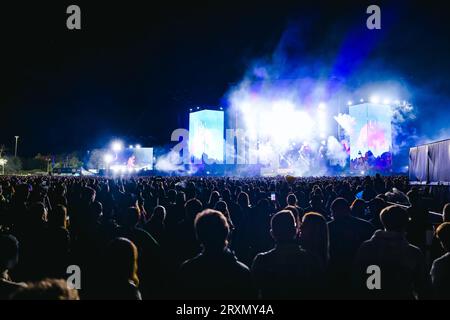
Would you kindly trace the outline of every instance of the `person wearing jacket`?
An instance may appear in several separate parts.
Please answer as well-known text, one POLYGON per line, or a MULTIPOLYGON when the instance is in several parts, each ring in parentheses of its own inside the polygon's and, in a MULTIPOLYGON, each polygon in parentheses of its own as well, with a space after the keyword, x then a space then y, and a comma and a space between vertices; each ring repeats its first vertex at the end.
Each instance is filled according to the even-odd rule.
POLYGON ((210 209, 206 209, 197 215, 194 223, 196 235, 203 249, 202 252, 193 258, 186 261, 181 265, 178 276, 178 284, 180 288, 180 298, 187 299, 250 299, 256 297, 252 288, 251 274, 249 268, 242 263, 238 261, 234 254, 230 251, 227 245, 230 228, 227 219, 221 212, 210 209))
POLYGON ((427 272, 424 255, 419 248, 410 244, 404 235, 408 225, 409 217, 406 211, 399 206, 393 205, 382 210, 380 218, 385 230, 377 230, 374 235, 360 246, 355 259, 354 270, 354 287, 358 298, 367 299, 425 299, 430 297, 431 287, 430 277, 427 272))

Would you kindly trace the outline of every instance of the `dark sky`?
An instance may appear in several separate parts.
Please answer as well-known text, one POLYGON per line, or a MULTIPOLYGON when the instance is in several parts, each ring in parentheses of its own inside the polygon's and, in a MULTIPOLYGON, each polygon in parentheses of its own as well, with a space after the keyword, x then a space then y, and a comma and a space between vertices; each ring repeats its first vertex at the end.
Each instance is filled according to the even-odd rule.
MULTIPOLYGON (((450 89, 448 79, 450 67, 449 21, 447 12, 438 1, 419 2, 405 1, 379 2, 387 26, 380 31, 370 31, 365 28, 367 1, 335 1, 306 3, 302 1, 213 1, 205 2, 191 1, 158 3, 154 1, 127 1, 119 3, 112 1, 39 1, 2 4, 0 22, 1 43, 0 56, 0 75, 2 79, 0 98, 0 143, 13 150, 14 135, 20 135, 20 152, 24 155, 65 152, 103 147, 113 136, 123 137, 128 141, 148 145, 168 143, 173 129, 186 126, 185 120, 189 108, 198 105, 219 105, 232 84, 239 82, 254 59, 272 55, 288 25, 297 24, 304 28, 297 41, 302 44, 300 54, 327 61, 335 58, 337 52, 364 52, 361 69, 381 61, 393 74, 400 75, 415 88, 424 87, 435 95, 443 95, 442 101, 449 101, 450 89), (82 11, 82 31, 70 31, 66 29, 66 9, 69 4, 79 4, 82 11), (357 33, 359 45, 354 45, 348 38, 357 33)), ((441 119, 449 116, 450 112, 444 109, 427 107, 422 100, 422 115, 425 107, 429 108, 428 116, 441 119)))

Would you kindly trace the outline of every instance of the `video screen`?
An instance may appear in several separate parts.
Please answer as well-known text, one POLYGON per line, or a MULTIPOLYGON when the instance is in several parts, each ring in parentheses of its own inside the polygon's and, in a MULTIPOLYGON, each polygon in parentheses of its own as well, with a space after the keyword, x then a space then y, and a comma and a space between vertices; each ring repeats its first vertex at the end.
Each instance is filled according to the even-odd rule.
POLYGON ((194 112, 189 114, 189 149, 190 155, 196 159, 202 159, 206 158, 220 163, 223 162, 224 154, 224 111, 206 110, 194 112))
POLYGON ((141 169, 149 170, 153 170, 153 148, 129 148, 122 151, 118 157, 118 161, 120 165, 124 166, 128 169, 143 170, 141 169))
POLYGON ((391 152, 392 140, 392 113, 391 106, 382 104, 366 103, 350 106, 349 111, 350 117, 354 119, 355 123, 350 134, 350 153, 351 169, 358 170, 378 170, 383 171, 389 169, 392 165, 392 156, 391 152))

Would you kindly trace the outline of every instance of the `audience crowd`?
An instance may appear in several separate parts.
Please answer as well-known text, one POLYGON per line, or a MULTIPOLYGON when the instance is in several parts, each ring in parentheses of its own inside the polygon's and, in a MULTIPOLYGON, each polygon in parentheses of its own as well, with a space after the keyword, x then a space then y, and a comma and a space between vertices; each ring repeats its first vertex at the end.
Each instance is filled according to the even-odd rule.
POLYGON ((373 177, 264 178, 194 177, 142 177, 112 178, 98 177, 0 176, 0 299, 323 299, 450 299, 450 204, 439 204, 428 189, 410 186, 405 176, 382 177, 377 175, 373 177), (75 288, 67 281, 74 267, 80 271, 80 286, 75 288), (429 210, 431 205, 443 211, 439 222, 431 221, 429 210))

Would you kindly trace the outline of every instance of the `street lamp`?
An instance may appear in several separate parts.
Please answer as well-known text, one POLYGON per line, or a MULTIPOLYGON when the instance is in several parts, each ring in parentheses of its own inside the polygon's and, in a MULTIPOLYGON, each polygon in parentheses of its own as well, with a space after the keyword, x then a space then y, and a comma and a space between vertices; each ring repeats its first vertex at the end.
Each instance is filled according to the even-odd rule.
POLYGON ((19 136, 15 136, 15 157, 17 157, 17 153, 18 143, 19 136))

